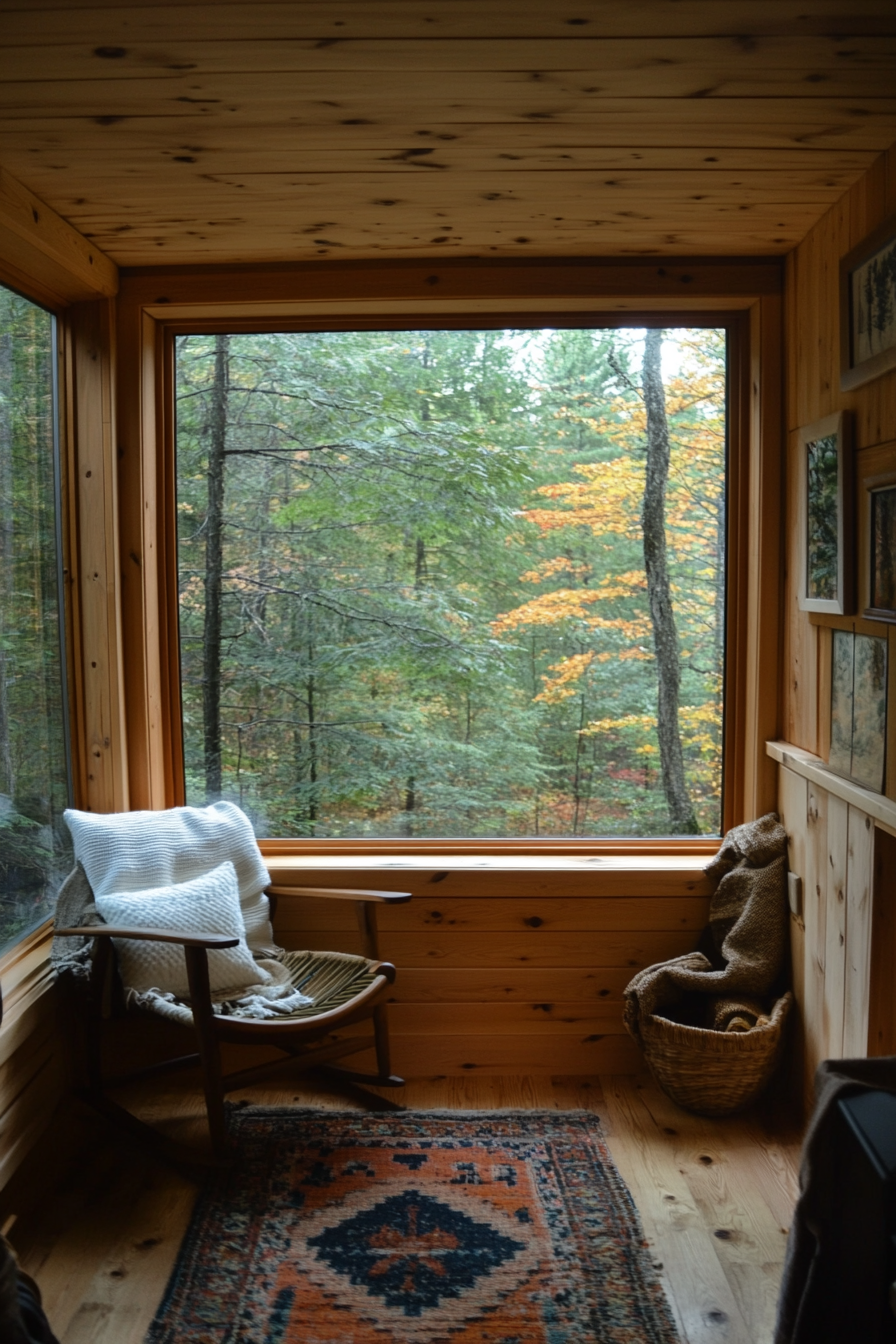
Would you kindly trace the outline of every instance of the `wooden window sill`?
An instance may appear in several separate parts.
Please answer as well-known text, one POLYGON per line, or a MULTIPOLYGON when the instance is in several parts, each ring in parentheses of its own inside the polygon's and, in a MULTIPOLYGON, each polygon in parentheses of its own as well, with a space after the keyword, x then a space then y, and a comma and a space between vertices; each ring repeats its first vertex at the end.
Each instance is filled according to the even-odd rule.
POLYGON ((701 873, 719 842, 714 842, 711 852, 694 854, 577 856, 554 854, 539 855, 428 853, 343 853, 270 851, 262 841, 261 847, 265 864, 272 875, 313 870, 348 871, 364 869, 461 872, 465 871, 520 872, 540 871, 586 873, 653 873, 662 872, 701 873))

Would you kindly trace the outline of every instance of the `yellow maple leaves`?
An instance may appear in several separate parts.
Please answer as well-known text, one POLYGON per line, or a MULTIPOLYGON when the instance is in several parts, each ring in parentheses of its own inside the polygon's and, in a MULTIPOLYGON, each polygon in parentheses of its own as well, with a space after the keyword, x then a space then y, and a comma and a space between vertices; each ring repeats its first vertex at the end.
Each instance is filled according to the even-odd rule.
POLYGON ((545 532, 574 525, 588 527, 594 535, 611 533, 637 541, 640 537, 639 509, 644 489, 644 464, 626 454, 607 462, 576 464, 574 471, 582 480, 541 486, 537 492, 546 498, 556 500, 562 507, 553 509, 535 508, 522 511, 522 516, 545 532))
MULTIPOLYGON (((677 571, 686 575, 686 582, 673 580, 674 598, 684 649, 695 648, 717 621, 717 596, 721 575, 725 432, 725 373, 715 332, 680 333, 677 344, 678 372, 665 383, 671 450, 666 507, 667 542, 677 571)), ((606 552, 613 555, 617 542, 640 542, 645 476, 646 410, 642 399, 630 388, 597 407, 584 398, 574 398, 555 413, 557 421, 585 427, 598 436, 604 450, 616 453, 602 461, 575 463, 569 480, 541 485, 536 492, 545 501, 517 513, 543 535, 581 528, 607 540, 606 552)), ((556 627, 570 622, 579 632, 614 632, 615 638, 599 641, 589 652, 572 654, 550 666, 537 700, 553 703, 571 696, 593 663, 653 659, 652 627, 647 608, 646 578, 643 569, 605 575, 594 582, 591 568, 566 554, 543 560, 520 577, 528 583, 563 582, 496 618, 491 629, 498 636, 527 627, 556 627)), ((719 704, 712 724, 704 723, 704 736, 718 740, 719 704)), ((697 710, 682 710, 683 722, 697 710)), ((687 725, 696 732, 697 719, 687 725)))
POLYGON ((580 621, 589 629, 619 630, 630 640, 650 638, 650 622, 644 615, 638 615, 632 618, 603 616, 590 610, 597 603, 623 597, 627 598, 645 591, 644 571, 632 571, 594 588, 562 588, 543 593, 509 612, 502 614, 492 622, 492 631, 497 636, 523 626, 548 626, 572 619, 580 621))
POLYGON ((592 651, 566 658, 555 664, 549 666, 549 671, 557 673, 555 677, 542 676, 544 687, 543 691, 534 697, 537 702, 556 703, 577 694, 577 682, 594 660, 595 655, 592 651))

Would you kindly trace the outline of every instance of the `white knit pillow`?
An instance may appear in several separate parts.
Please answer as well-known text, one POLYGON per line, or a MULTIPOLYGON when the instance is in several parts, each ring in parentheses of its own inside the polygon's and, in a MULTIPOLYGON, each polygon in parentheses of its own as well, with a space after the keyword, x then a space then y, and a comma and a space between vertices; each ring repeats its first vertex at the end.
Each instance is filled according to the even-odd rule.
MULTIPOLYGON (((213 992, 242 989, 272 980, 269 974, 255 962, 247 946, 234 865, 228 861, 202 876, 186 883, 138 892, 96 896, 96 905, 107 925, 138 928, 178 930, 187 933, 219 933, 241 938, 238 947, 208 952, 210 984, 213 992)), ((155 989, 182 997, 190 996, 184 948, 176 944, 114 939, 124 986, 139 991, 155 989)))
POLYGON ((268 898, 263 891, 270 881, 248 817, 234 804, 224 799, 207 807, 180 807, 164 810, 103 814, 67 809, 64 815, 73 839, 75 857, 82 863, 95 897, 139 892, 191 881, 229 858, 236 869, 247 943, 256 952, 273 947, 268 898))

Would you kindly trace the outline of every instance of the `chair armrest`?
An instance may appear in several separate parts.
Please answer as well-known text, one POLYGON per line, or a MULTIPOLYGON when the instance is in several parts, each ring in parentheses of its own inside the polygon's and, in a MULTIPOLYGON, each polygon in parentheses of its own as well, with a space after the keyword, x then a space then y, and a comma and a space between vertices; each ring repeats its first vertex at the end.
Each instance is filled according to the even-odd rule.
POLYGON ((308 896, 316 898, 334 898, 338 900, 349 900, 355 903, 364 956, 370 960, 379 962, 376 904, 403 904, 411 899, 413 893, 362 889, 303 887, 271 885, 266 889, 272 900, 272 916, 279 897, 294 896, 308 896))
POLYGON ((54 935, 62 937, 70 936, 112 938, 125 938, 133 940, 180 944, 185 947, 202 948, 209 950, 220 950, 238 946, 240 938, 223 934, 209 933, 187 933, 176 930, 135 928, 101 925, 58 929, 54 929, 54 935))
POLYGON ((400 904, 408 902, 412 898, 412 893, 361 889, 324 888, 271 885, 266 889, 269 894, 279 897, 306 896, 357 901, 367 901, 386 904, 400 904))

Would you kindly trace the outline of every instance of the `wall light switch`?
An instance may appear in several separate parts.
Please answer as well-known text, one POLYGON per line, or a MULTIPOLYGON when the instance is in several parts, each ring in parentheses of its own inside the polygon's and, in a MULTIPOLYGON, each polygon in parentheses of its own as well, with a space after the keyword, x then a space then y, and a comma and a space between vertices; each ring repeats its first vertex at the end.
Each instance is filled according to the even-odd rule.
POLYGON ((800 876, 792 872, 788 872, 787 878, 789 907, 791 912, 795 917, 800 918, 802 914, 802 880, 800 876))

